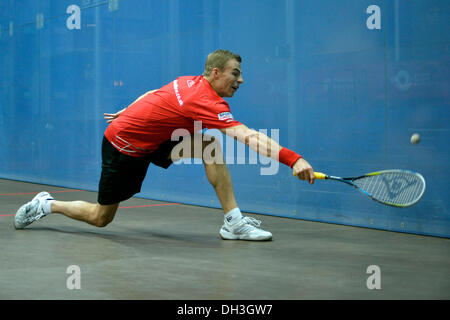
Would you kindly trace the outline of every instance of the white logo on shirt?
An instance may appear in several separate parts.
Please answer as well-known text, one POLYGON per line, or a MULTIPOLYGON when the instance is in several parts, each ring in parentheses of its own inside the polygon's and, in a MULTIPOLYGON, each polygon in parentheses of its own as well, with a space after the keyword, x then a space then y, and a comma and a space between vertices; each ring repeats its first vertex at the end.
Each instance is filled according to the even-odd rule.
POLYGON ((192 80, 187 80, 187 84, 189 88, 196 83, 192 80))
POLYGON ((183 105, 183 101, 182 101, 180 93, 179 94, 178 83, 176 79, 173 83, 175 93, 178 101, 181 107, 183 105))

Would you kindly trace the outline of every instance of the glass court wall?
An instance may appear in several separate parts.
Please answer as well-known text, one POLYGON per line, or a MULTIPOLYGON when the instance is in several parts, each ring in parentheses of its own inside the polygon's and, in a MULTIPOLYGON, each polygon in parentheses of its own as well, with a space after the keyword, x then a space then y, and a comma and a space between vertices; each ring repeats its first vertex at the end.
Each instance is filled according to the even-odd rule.
MULTIPOLYGON (((345 0, 337 1, 315 0, 245 0, 109 0, 0 0, 0 177, 5 178, 96 191, 101 169, 101 140, 107 125, 103 118, 103 112, 115 112, 125 107, 146 91, 158 88, 179 76, 202 74, 206 54, 221 47, 241 54, 244 83, 234 97, 228 100, 235 118, 252 128, 262 130, 285 146, 303 155, 316 170, 339 176, 351 176, 389 168, 408 169, 422 173, 427 181, 427 190, 421 202, 412 208, 400 209, 385 207, 370 200, 345 185, 318 181, 313 187, 294 178, 289 168, 261 158, 238 144, 231 145, 218 131, 208 130, 222 142, 234 184, 237 200, 243 211, 294 218, 446 237, 450 236, 449 183, 449 86, 450 2, 443 0, 345 0), (412 133, 420 133, 421 143, 414 145, 409 143, 412 133)), ((140 197, 214 207, 220 206, 200 164, 176 164, 166 171, 151 165, 140 197)))

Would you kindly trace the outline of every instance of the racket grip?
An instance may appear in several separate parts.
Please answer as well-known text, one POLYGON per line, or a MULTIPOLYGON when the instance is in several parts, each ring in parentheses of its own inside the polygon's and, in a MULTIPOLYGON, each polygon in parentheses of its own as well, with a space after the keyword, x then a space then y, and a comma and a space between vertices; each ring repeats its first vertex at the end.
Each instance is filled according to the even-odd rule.
POLYGON ((322 179, 326 179, 327 175, 326 177, 326 174, 319 172, 314 172, 315 178, 320 180, 322 179))
MULTIPOLYGON (((327 175, 323 173, 319 172, 314 172, 315 179, 317 179, 322 180, 327 178, 327 175)), ((293 175, 296 176, 295 172, 293 172, 293 175)))

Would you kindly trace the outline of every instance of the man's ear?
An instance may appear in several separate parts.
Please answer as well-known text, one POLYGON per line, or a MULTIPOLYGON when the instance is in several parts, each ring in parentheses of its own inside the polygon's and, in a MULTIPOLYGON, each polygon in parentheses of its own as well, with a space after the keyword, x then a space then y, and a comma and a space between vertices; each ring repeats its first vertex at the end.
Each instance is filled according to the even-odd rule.
POLYGON ((218 68, 213 68, 211 72, 211 74, 215 77, 219 75, 220 71, 218 68))

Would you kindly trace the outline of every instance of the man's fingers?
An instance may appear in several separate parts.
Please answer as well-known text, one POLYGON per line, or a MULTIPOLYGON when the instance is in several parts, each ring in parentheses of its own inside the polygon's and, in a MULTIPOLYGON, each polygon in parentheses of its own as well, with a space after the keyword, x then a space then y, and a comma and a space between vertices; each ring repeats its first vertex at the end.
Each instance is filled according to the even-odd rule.
POLYGON ((117 119, 117 114, 104 113, 104 119, 107 120, 107 123, 111 123, 116 117, 117 119))
POLYGON ((306 174, 305 176, 305 171, 300 171, 297 173, 297 177, 301 180, 308 180, 306 174))
POLYGON ((304 180, 309 182, 310 184, 314 184, 315 180, 314 171, 313 173, 312 167, 311 169, 307 169, 300 171, 296 173, 294 171, 294 175, 296 175, 300 180, 304 180))
POLYGON ((315 180, 315 176, 313 171, 311 170, 307 173, 309 173, 309 182, 310 184, 314 184, 315 180))

